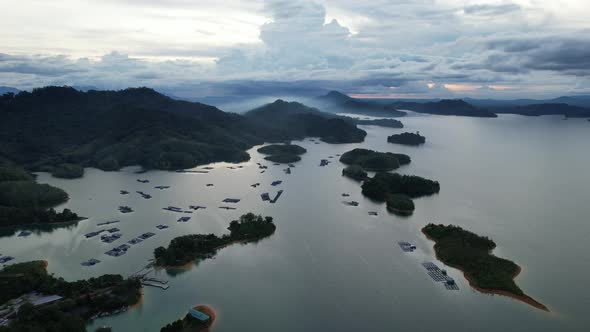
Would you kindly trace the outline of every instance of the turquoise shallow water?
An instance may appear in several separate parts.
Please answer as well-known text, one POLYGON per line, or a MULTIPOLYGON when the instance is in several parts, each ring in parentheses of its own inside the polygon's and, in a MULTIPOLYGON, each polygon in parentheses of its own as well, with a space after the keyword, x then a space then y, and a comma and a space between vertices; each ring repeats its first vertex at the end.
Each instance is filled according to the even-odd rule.
POLYGON ((50 271, 69 280, 109 273, 129 274, 143 267, 157 246, 165 245, 175 236, 191 233, 224 233, 231 220, 248 211, 274 216, 277 230, 274 235, 255 244, 235 245, 221 250, 216 257, 175 276, 159 270, 155 275, 170 281, 168 291, 147 287, 142 305, 124 314, 98 320, 88 326, 90 331, 101 325, 113 326, 115 331, 158 331, 160 327, 184 315, 190 306, 207 303, 219 311, 214 331, 391 331, 404 329, 470 331, 583 331, 590 322, 587 314, 590 298, 587 288, 590 257, 589 155, 586 148, 590 138, 590 123, 584 120, 564 120, 554 117, 527 118, 518 116, 502 116, 496 119, 424 116, 404 118, 405 130, 364 126, 368 133, 365 143, 340 145, 316 144, 307 140, 299 143, 309 150, 288 176, 282 170, 285 166, 272 166, 252 149, 252 160, 241 169, 227 169, 228 164, 215 164, 208 175, 154 171, 137 175, 132 167, 116 173, 87 169, 84 179, 60 180, 41 173, 38 181, 64 188, 72 198, 64 205, 89 218, 75 226, 37 234, 24 239, 14 236, 0 238, 0 253, 17 257, 17 261, 47 259, 50 271), (493 239, 498 245, 495 254, 512 260, 524 268, 516 283, 529 295, 551 308, 548 314, 506 297, 481 294, 471 289, 458 271, 449 268, 461 291, 448 291, 431 280, 419 263, 435 260, 432 245, 420 232, 421 227, 431 221, 456 224, 493 239), (416 200, 416 211, 412 217, 398 217, 387 213, 384 206, 362 198, 359 184, 341 176, 342 165, 336 160, 326 167, 318 167, 320 160, 355 147, 405 153, 412 157, 412 163, 398 171, 413 174, 439 180, 442 191, 437 195, 416 200), (109 245, 82 235, 98 228, 95 223, 117 218, 124 238, 109 245), (408 147, 386 143, 387 135, 406 130, 419 131, 428 138, 426 146, 408 147), (148 230, 158 235, 130 249, 126 256, 111 258, 103 252, 148 230), (161 209, 166 206, 207 205, 207 209, 195 212, 188 223, 176 223, 178 215, 161 209), (279 189, 286 190, 275 205, 260 201, 260 194, 267 191, 273 194, 279 189), (225 197, 241 198, 235 211, 219 210, 225 197), (396 241, 408 241, 418 245, 416 253, 402 253, 396 241), (355 208, 342 204, 344 192, 361 204, 355 208), (103 260, 98 266, 83 268, 79 263, 90 258, 103 260), (116 210, 119 205, 130 205, 136 212, 124 216, 116 210), (142 190, 154 196, 149 201, 141 198, 134 191, 142 190), (261 175, 255 162, 269 164, 269 169, 261 175), (156 224, 169 224, 171 228, 162 232, 155 229, 156 224), (152 189, 159 184, 172 186, 167 190, 152 189), (273 180, 284 180, 278 187, 269 186, 273 180), (150 179, 150 184, 137 183, 138 178, 150 179), (126 196, 119 195, 121 188, 132 192, 126 196), (370 210, 379 212, 377 217, 367 215, 370 210), (258 189, 249 185, 260 181, 258 189))

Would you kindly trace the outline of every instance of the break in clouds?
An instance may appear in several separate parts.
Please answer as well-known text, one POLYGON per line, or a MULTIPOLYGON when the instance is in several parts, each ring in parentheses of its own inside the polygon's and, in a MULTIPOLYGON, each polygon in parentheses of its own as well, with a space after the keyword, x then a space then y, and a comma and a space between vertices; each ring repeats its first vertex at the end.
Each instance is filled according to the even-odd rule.
POLYGON ((64 1, 51 2, 21 1, 0 13, 0 85, 26 89, 47 85, 71 85, 83 88, 116 89, 132 86, 148 86, 186 98, 228 95, 316 95, 325 90, 336 89, 359 95, 410 97, 451 97, 455 96, 500 97, 522 96, 543 97, 590 92, 590 24, 586 19, 590 8, 579 1, 464 1, 458 0, 378 1, 342 1, 272 0, 261 2, 224 1, 223 6, 216 1, 124 1, 122 12, 128 19, 119 21, 117 13, 109 10, 115 1, 64 1), (37 18, 48 11, 53 16, 48 22, 37 18))

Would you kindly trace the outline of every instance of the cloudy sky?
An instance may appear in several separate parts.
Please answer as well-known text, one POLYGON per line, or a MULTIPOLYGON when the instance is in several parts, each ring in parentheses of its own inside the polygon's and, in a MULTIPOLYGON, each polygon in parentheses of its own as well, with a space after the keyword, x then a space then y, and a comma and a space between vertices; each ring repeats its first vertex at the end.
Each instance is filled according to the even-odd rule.
POLYGON ((280 0, 0 0, 0 85, 25 89, 52 84, 107 89, 117 89, 133 86, 150 86, 185 98, 230 95, 242 96, 299 94, 310 95, 333 89, 360 96, 429 98, 434 97, 538 98, 590 93, 590 0, 574 0, 280 0))

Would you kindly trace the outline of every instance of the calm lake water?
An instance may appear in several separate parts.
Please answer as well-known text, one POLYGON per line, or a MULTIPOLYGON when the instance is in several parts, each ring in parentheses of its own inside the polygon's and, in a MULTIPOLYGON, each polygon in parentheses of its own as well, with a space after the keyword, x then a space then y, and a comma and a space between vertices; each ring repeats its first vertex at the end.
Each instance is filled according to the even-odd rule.
POLYGON ((17 261, 47 259, 50 272, 69 280, 109 273, 131 274, 144 266, 157 246, 166 245, 175 236, 192 233, 225 233, 229 222, 247 211, 273 216, 277 225, 276 234, 255 244, 235 245, 221 250, 214 259, 207 260, 179 274, 156 271, 156 277, 169 280, 169 290, 145 287, 143 304, 127 313, 95 321, 88 326, 89 332, 102 325, 112 326, 115 331, 158 331, 161 327, 183 316, 192 305, 209 304, 219 312, 213 331, 396 331, 403 330, 504 331, 583 331, 589 326, 590 216, 590 154, 586 151, 590 136, 590 122, 552 117, 529 118, 505 115, 495 119, 425 116, 404 118, 405 130, 363 126, 369 135, 362 144, 333 145, 306 141, 298 143, 309 150, 288 176, 283 172, 284 166, 273 166, 251 149, 252 160, 241 169, 227 169, 228 164, 215 164, 208 175, 155 171, 134 175, 135 167, 112 173, 88 168, 83 179, 63 180, 40 174, 39 181, 65 189, 72 199, 63 205, 89 218, 76 226, 19 238, 15 236, 0 238, 0 253, 17 257, 17 261), (428 222, 455 224, 491 238, 499 245, 494 254, 514 261, 524 269, 516 282, 525 292, 551 309, 549 314, 507 297, 482 294, 471 289, 458 270, 448 269, 461 291, 449 291, 429 278, 420 263, 435 260, 432 244, 419 231, 428 222), (320 159, 340 154, 355 147, 410 154, 412 163, 398 171, 435 179, 441 183, 441 194, 416 200, 415 215, 405 218, 389 214, 384 207, 362 197, 359 184, 341 176, 342 166, 335 157, 328 167, 319 167, 320 159), (97 229, 96 223, 119 218, 123 238, 109 245, 96 238, 86 239, 83 234, 97 229), (386 136, 406 130, 419 132, 427 137, 426 145, 418 147, 407 147, 386 143, 386 136), (131 248, 125 256, 115 258, 104 255, 106 250, 149 230, 158 235, 131 248), (204 205, 208 209, 196 211, 188 223, 175 222, 181 215, 161 210, 167 206, 204 205), (260 201, 262 192, 276 193, 281 188, 285 192, 276 204, 260 201), (236 211, 218 209, 225 197, 240 198, 236 211), (413 253, 403 253, 396 242, 409 240, 419 248, 413 253), (79 263, 93 257, 103 261, 95 267, 82 267, 79 263), (136 212, 120 215, 118 205, 130 205, 136 212), (357 208, 343 205, 344 198, 361 202, 357 208), (134 191, 142 190, 154 196, 149 200, 143 199, 134 191), (269 169, 261 175, 256 162, 269 165, 269 169), (171 225, 167 230, 157 231, 157 224, 171 225), (278 187, 269 186, 273 180, 284 180, 278 187), (153 189, 158 185, 172 186, 166 190, 153 189), (151 183, 138 183, 137 178, 149 179, 151 183), (119 195, 121 189, 131 192, 127 196, 119 195), (368 211, 377 211, 379 216, 369 216, 368 211), (249 186, 260 181, 258 189, 249 186), (349 192, 350 198, 340 196, 349 192))

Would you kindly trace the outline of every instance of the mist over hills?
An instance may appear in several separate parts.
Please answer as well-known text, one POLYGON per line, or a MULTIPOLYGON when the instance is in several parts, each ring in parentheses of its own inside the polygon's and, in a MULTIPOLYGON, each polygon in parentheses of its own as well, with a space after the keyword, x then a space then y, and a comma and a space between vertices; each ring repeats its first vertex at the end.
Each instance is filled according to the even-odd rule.
POLYGON ((134 88, 117 91, 79 91, 70 87, 46 87, 16 94, 6 94, 0 97, 0 157, 37 171, 52 171, 64 164, 71 164, 87 167, 95 167, 105 170, 115 170, 125 166, 140 165, 146 168, 169 169, 189 168, 201 164, 219 161, 238 162, 248 160, 250 156, 244 151, 254 145, 302 138, 306 136, 317 136, 330 143, 361 142, 366 134, 351 121, 324 115, 301 104, 278 101, 250 112, 245 116, 224 112, 210 105, 173 99, 148 88, 134 88))

